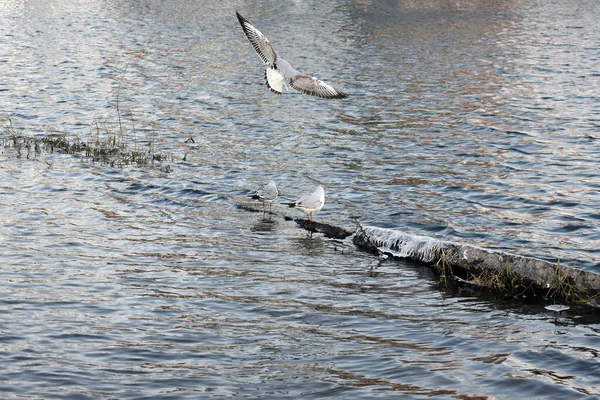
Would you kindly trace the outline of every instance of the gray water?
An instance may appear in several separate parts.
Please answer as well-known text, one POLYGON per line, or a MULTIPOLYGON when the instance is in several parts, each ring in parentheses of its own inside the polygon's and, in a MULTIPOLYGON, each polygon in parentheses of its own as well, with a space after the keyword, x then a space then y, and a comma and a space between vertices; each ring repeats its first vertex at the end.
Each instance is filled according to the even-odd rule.
POLYGON ((3 398, 387 398, 468 398, 472 396, 507 398, 571 398, 600 396, 599 318, 592 309, 575 307, 559 315, 538 306, 445 292, 426 269, 395 261, 380 261, 342 241, 311 235, 284 218, 281 205, 272 217, 240 207, 240 199, 271 178, 277 182, 284 200, 291 200, 320 183, 326 187, 326 205, 315 219, 352 228, 353 220, 523 254, 599 272, 600 171, 597 163, 600 132, 600 7, 596 1, 332 2, 240 2, 88 0, 76 1, 7 0, 0 3, 0 111, 3 124, 28 137, 62 131, 72 138, 94 138, 98 127, 116 126, 120 114, 128 148, 151 146, 170 157, 166 165, 113 167, 54 152, 18 156, 6 132, 0 156, 0 389, 3 398), (262 67, 234 17, 237 10, 260 29, 293 66, 350 94, 345 101, 328 101, 295 94, 273 95, 265 88, 262 67))

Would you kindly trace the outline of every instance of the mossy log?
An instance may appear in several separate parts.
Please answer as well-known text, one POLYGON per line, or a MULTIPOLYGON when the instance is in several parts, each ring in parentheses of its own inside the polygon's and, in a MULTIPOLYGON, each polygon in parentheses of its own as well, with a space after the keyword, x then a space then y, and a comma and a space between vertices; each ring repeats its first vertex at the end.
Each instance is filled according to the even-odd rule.
POLYGON ((600 274, 574 268, 529 257, 521 256, 500 251, 491 250, 472 245, 440 240, 429 237, 414 235, 395 230, 372 227, 361 227, 353 239, 354 244, 375 253, 384 253, 438 267, 446 267, 452 271, 462 270, 472 277, 479 277, 482 273, 491 271, 500 276, 514 280, 518 280, 523 284, 529 284, 548 293, 553 292, 563 297, 569 297, 581 300, 595 298, 600 295, 600 274))

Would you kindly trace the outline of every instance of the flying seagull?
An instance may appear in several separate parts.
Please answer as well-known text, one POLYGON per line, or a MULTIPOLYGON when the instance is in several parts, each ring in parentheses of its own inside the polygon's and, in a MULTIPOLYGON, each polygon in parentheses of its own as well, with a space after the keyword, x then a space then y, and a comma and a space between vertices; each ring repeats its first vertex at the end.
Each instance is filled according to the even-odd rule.
POLYGON ((309 222, 313 222, 312 218, 312 214, 318 212, 323 206, 325 202, 325 196, 323 187, 319 185, 312 194, 306 194, 302 196, 296 201, 292 203, 286 203, 290 208, 294 208, 298 209, 308 215, 309 222))
POLYGON ((272 211, 272 203, 278 196, 278 191, 276 185, 274 181, 267 182, 269 183, 258 188, 254 194, 250 196, 252 199, 261 200, 263 203, 263 212, 267 212, 265 206, 267 202, 270 207, 270 214, 272 211))
POLYGON ((330 99, 339 99, 348 97, 345 93, 338 91, 331 86, 320 80, 314 77, 310 77, 301 73, 296 70, 285 60, 281 58, 272 46, 270 41, 257 29, 236 11, 238 19, 244 32, 254 49, 265 65, 265 75, 267 86, 273 93, 282 94, 284 86, 311 96, 330 99))

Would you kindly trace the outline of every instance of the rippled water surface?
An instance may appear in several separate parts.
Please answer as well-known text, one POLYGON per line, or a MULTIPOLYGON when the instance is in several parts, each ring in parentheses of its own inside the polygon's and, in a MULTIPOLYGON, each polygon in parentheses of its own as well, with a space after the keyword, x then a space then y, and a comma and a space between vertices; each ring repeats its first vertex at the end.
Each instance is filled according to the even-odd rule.
POLYGON ((426 269, 395 261, 380 261, 344 242, 308 234, 281 215, 303 216, 276 204, 273 217, 239 205, 251 190, 271 179, 278 183, 284 202, 323 183, 328 200, 316 219, 352 228, 354 216, 365 224, 394 228, 500 249, 600 272, 600 150, 600 7, 596 1, 469 1, 241 2, 89 0, 75 1, 8 0, 0 3, 0 114, 4 128, 0 159, 0 390, 3 398, 343 398, 430 397, 569 398, 600 396, 600 320, 593 310, 575 307, 559 315, 537 306, 445 293, 426 269), (90 142, 118 127, 119 116, 127 148, 153 148, 169 159, 152 167, 110 166, 79 157, 10 147, 10 131, 33 137, 58 132, 90 142), (234 17, 236 9, 259 28, 293 66, 350 94, 348 100, 328 101, 295 94, 273 95, 264 87, 262 67, 234 17))

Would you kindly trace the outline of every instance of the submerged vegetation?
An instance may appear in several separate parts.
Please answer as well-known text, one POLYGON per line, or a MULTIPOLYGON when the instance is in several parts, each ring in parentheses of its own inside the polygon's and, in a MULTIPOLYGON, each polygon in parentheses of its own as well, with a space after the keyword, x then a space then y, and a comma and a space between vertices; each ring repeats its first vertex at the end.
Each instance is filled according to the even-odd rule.
POLYGON ((44 134, 31 135, 17 131, 10 116, 0 117, 0 123, 4 126, 0 138, 0 148, 13 148, 17 157, 35 158, 44 153, 54 153, 75 155, 95 163, 101 163, 114 167, 134 166, 154 168, 169 172, 171 168, 168 162, 173 161, 174 157, 156 152, 154 141, 149 137, 138 142, 138 133, 132 111, 123 107, 122 90, 129 65, 129 60, 121 70, 115 70, 111 77, 114 89, 110 92, 114 97, 112 102, 107 102, 112 110, 112 118, 95 118, 89 126, 89 132, 85 138, 73 135, 66 132, 51 128, 44 134))
POLYGON ((70 154, 82 157, 91 162, 103 163, 112 167, 132 166, 157 168, 166 172, 170 171, 169 161, 173 161, 172 157, 156 152, 153 140, 147 140, 142 143, 135 141, 131 145, 126 139, 125 131, 120 123, 116 128, 111 128, 111 124, 101 123, 97 120, 91 125, 90 134, 85 139, 55 130, 42 135, 30 136, 16 131, 10 117, 6 116, 2 120, 4 128, 0 147, 13 149, 17 157, 22 158, 33 159, 44 153, 70 154))

